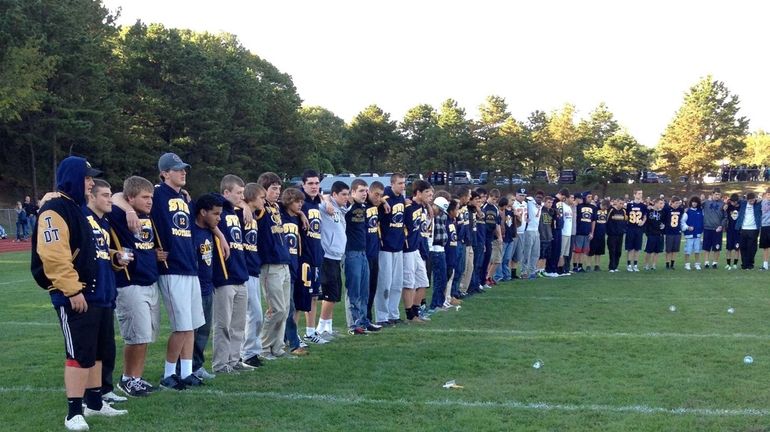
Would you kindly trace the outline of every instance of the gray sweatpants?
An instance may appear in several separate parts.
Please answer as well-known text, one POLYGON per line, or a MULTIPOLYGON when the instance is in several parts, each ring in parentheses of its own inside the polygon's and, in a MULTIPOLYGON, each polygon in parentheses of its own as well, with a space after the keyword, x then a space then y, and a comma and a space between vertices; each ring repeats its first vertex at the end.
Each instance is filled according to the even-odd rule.
POLYGON ((525 231, 523 237, 523 249, 522 258, 521 273, 529 275, 533 274, 536 270, 537 262, 539 258, 540 250, 540 237, 538 231, 525 231))
POLYGON ((399 319, 400 315, 399 305, 403 288, 403 252, 390 252, 380 251, 378 259, 379 271, 377 288, 374 301, 375 317, 377 322, 399 319))
POLYGON ((247 289, 248 304, 246 316, 245 337, 244 342, 241 348, 241 357, 245 360, 261 353, 262 349, 262 345, 260 337, 263 319, 263 313, 261 303, 260 282, 258 277, 250 276, 246 283, 247 289))

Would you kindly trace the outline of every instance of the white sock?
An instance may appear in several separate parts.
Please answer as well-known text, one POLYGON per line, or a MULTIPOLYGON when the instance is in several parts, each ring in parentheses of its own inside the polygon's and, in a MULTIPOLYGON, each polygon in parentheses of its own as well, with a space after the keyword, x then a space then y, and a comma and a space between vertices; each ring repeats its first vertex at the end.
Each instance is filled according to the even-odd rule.
POLYGON ((192 366, 193 362, 192 359, 182 359, 180 360, 181 366, 180 371, 182 379, 186 378, 190 375, 192 374, 192 366))
POLYGON ((323 319, 319 319, 319 322, 317 328, 317 332, 320 333, 324 333, 325 331, 329 331, 331 330, 327 330, 327 320, 323 319))
POLYGON ((327 319, 329 320, 325 320, 325 329, 330 333, 334 332, 333 331, 332 319, 327 319))
POLYGON ((124 374, 122 376, 122 380, 129 380, 133 378, 133 377, 128 376, 124 374))
POLYGON ((176 363, 174 363, 166 361, 165 363, 164 374, 164 378, 166 378, 176 373, 176 363))
POLYGON ((763 267, 767 269, 768 267, 768 261, 764 261, 763 263, 763 267))
POLYGON ((316 331, 315 327, 306 327, 306 336, 311 337, 309 336, 313 336, 316 332, 316 331))

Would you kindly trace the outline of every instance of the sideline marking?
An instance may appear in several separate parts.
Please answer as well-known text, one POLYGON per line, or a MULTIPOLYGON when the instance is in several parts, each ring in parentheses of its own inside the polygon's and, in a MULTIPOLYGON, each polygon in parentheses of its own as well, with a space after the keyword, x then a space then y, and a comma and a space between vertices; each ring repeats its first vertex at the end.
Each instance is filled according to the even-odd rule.
MULTIPOLYGON (((579 412, 584 411, 604 413, 630 413, 635 414, 694 415, 714 417, 770 417, 770 409, 762 408, 744 408, 736 409, 714 408, 690 408, 684 407, 670 408, 639 405, 616 406, 599 404, 572 404, 541 402, 525 402, 512 400, 506 401, 472 401, 441 399, 432 400, 384 399, 372 399, 364 397, 347 397, 319 394, 261 392, 230 392, 218 390, 202 389, 188 392, 179 396, 186 397, 214 396, 219 397, 250 397, 294 401, 316 401, 346 404, 365 404, 411 406, 423 404, 431 406, 494 409, 579 412)), ((22 387, 0 387, 0 394, 36 392, 56 393, 63 392, 64 388, 36 388, 28 386, 22 387)))

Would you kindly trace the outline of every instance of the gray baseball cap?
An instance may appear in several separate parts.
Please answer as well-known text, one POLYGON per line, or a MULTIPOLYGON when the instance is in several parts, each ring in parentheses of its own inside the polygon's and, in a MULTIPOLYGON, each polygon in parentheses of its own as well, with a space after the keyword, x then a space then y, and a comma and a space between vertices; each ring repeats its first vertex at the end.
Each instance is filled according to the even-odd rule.
POLYGON ((159 171, 179 170, 186 169, 190 168, 190 165, 182 161, 180 157, 174 153, 165 153, 159 158, 158 165, 159 171))

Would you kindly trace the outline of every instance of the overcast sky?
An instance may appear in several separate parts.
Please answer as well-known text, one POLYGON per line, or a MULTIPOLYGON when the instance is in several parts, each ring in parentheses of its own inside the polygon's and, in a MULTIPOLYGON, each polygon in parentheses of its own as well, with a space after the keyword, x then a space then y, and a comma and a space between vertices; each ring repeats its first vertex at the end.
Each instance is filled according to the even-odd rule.
POLYGON ((306 105, 323 105, 348 122, 366 106, 376 103, 398 121, 409 108, 425 102, 438 107, 443 100, 454 97, 473 119, 487 95, 504 96, 513 115, 523 121, 532 110, 552 111, 569 102, 577 106, 578 116, 586 116, 603 100, 619 121, 644 145, 654 145, 682 102, 684 93, 702 77, 711 74, 741 98, 741 114, 749 117, 751 130, 770 129, 770 83, 768 72, 766 22, 770 8, 760 1, 524 1, 422 1, 418 0, 354 1, 132 0, 104 0, 110 10, 122 7, 120 24, 131 24, 139 19, 147 23, 159 22, 167 26, 236 34, 246 47, 291 76, 306 105))

